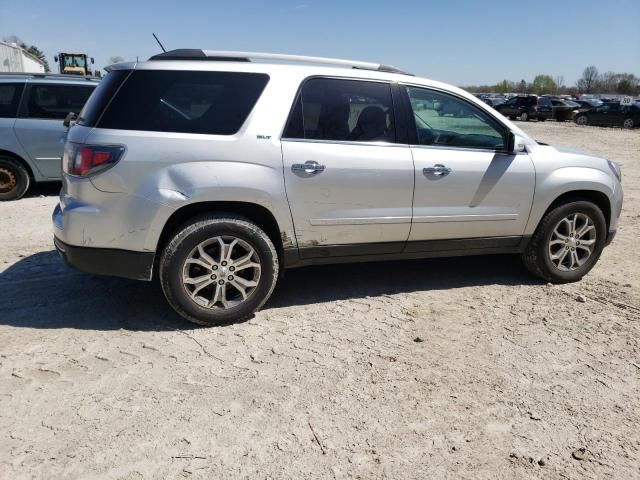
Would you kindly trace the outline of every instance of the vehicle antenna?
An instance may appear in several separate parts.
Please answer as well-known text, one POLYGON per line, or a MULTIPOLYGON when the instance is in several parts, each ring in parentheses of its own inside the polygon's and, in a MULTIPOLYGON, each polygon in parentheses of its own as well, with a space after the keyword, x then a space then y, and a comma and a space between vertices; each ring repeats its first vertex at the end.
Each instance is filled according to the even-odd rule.
POLYGON ((162 44, 158 38, 155 34, 156 33, 152 33, 153 36, 163 51, 163 52, 167 52, 166 51, 162 44))

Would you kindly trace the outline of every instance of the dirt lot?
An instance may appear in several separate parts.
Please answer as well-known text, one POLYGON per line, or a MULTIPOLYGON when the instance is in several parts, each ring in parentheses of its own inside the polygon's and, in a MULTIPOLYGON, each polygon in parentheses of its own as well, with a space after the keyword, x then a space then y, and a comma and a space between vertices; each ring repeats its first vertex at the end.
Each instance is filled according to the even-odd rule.
POLYGON ((501 256, 321 267, 290 271, 267 306, 250 322, 222 328, 195 329, 172 314, 155 285, 77 273, 64 267, 52 249, 50 215, 56 200, 54 188, 16 203, 0 203, 0 461, 0 478, 331 478, 394 479, 461 478, 630 479, 640 475, 640 132, 548 123, 523 125, 537 140, 587 149, 622 163, 626 201, 618 236, 592 273, 580 283, 563 286, 541 284, 524 272, 517 258, 501 256))

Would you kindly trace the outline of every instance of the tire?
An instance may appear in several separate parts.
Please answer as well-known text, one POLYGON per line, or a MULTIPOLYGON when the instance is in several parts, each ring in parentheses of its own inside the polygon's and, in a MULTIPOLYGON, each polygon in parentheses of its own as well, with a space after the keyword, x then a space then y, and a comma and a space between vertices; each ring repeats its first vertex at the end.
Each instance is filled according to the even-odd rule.
POLYGON ((520 120, 525 122, 529 120, 529 114, 526 112, 522 112, 520 115, 520 120))
POLYGON ((542 117, 538 117, 538 121, 541 122, 547 121, 546 120, 546 118, 542 117))
POLYGON ((246 218, 228 214, 200 216, 179 229, 163 250, 159 264, 159 280, 164 294, 168 302, 175 311, 186 320, 200 325, 209 326, 223 325, 248 319, 265 303, 272 293, 278 278, 279 264, 276 249, 266 233, 246 218), (252 257, 243 263, 259 264, 260 268, 243 267, 243 274, 234 273, 233 262, 248 255, 252 257), (220 252, 219 239, 227 244, 227 249, 236 240, 235 246, 232 246, 228 264, 219 257, 220 252), (248 281, 258 284, 247 288, 246 300, 241 295, 236 283, 242 277, 244 286, 248 281), (212 308, 201 304, 215 301, 218 296, 218 281, 223 283, 219 290, 225 292, 225 305, 219 299, 212 308), (207 287, 197 289, 203 283, 191 284, 183 283, 183 276, 191 278, 205 278, 202 282, 209 282, 207 287), (201 256, 197 248, 205 244, 203 248, 208 257, 201 256), (226 306, 226 301, 239 301, 236 305, 226 306), (200 264, 213 265, 206 258, 217 263, 209 268, 200 264), (236 254, 235 260, 230 259, 236 254), (187 259, 193 259, 187 264, 187 259))
POLYGON ((515 120, 516 118, 517 117, 513 115, 510 115, 507 117, 511 120, 515 120))
POLYGON ((24 166, 17 160, 11 157, 5 156, 0 156, 0 201, 7 201, 20 199, 27 191, 30 185, 30 175, 24 166))
POLYGON ((633 118, 629 117, 624 119, 622 124, 623 128, 628 129, 632 129, 636 126, 633 118))
POLYGON ((577 115, 574 120, 575 123, 582 126, 585 126, 589 124, 589 121, 587 116, 583 114, 584 115, 577 115))
MULTIPOLYGON (((558 206, 547 212, 541 221, 521 257, 525 267, 535 276, 552 283, 568 283, 578 281, 591 270, 598 260, 605 245, 607 235, 605 218, 600 208, 591 202, 579 200, 558 206), (555 265, 551 258, 550 244, 556 228, 562 220, 575 214, 589 218, 593 224, 595 235, 592 251, 583 263, 574 269, 564 270, 555 265)), ((563 253, 563 243, 556 238, 554 243, 559 243, 559 249, 554 252, 563 253)), ((579 251, 584 252, 585 246, 575 248, 577 256, 579 251)), ((567 251, 566 254, 572 255, 571 251, 567 251)), ((552 248, 558 248, 555 244, 552 248)), ((567 262, 571 261, 570 257, 567 262)))

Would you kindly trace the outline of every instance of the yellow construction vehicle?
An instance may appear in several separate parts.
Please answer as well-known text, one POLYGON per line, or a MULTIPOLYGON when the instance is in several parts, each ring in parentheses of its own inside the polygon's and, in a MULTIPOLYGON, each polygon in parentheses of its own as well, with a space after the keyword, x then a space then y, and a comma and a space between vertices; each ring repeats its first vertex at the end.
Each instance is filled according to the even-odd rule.
POLYGON ((56 56, 54 58, 55 62, 59 64, 59 73, 64 74, 86 76, 90 76, 93 75, 89 66, 89 60, 92 65, 94 62, 94 57, 89 58, 86 54, 61 52, 56 56))

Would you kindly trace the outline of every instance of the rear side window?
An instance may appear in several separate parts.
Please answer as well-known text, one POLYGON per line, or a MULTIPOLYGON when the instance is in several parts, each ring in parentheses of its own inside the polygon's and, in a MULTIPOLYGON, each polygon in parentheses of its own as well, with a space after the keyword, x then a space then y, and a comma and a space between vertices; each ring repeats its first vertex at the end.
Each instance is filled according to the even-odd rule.
POLYGON ((317 78, 309 80, 305 83, 293 109, 284 137, 288 138, 315 139, 333 141, 395 142, 395 130, 390 85, 385 83, 350 80, 317 78))
POLYGON ((185 133, 228 135, 235 134, 240 129, 259 98, 269 79, 268 75, 259 73, 139 70, 131 73, 105 111, 98 123, 98 128, 185 133))
POLYGON ((0 118, 14 118, 16 115, 22 92, 24 87, 24 83, 0 83, 0 118))
POLYGON ((44 119, 64 119, 69 112, 79 113, 93 90, 95 86, 64 85, 52 84, 32 84, 29 91, 27 103, 27 114, 28 118, 44 119))
POLYGON ((77 121, 78 124, 90 127, 95 126, 100 116, 113 96, 124 80, 131 72, 131 70, 117 70, 109 73, 102 79, 81 111, 77 121))
POLYGON ((538 105, 548 107, 552 106, 551 101, 550 99, 546 98, 539 98, 538 101, 538 105))

